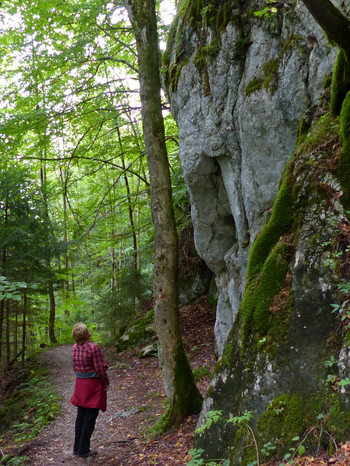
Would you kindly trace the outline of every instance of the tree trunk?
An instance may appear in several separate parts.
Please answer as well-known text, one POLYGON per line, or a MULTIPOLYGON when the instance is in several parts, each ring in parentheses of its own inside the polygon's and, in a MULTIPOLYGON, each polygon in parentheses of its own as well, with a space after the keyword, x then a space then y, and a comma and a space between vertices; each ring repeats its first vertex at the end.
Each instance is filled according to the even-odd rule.
POLYGON ((302 0, 303 2, 314 18, 319 24, 325 32, 329 40, 345 50, 348 60, 350 60, 350 20, 343 15, 329 0, 302 0))
MULTIPOLYGON (((0 368, 2 363, 2 358, 3 352, 2 352, 4 340, 3 339, 3 327, 4 319, 5 303, 5 299, 3 299, 0 303, 0 368)), ((5 270, 7 257, 7 251, 5 246, 2 250, 1 265, 2 267, 1 274, 5 274, 5 270)), ((8 224, 8 193, 7 191, 6 196, 4 212, 4 227, 7 228, 8 224)))
POLYGON ((14 355, 17 355, 18 351, 18 306, 16 302, 15 309, 15 323, 14 340, 14 355))
POLYGON ((155 320, 159 343, 159 359, 166 393, 170 403, 167 422, 164 428, 176 423, 186 416, 200 411, 202 398, 195 384, 192 372, 185 353, 181 338, 179 322, 177 277, 178 261, 177 235, 172 203, 171 182, 165 140, 164 124, 161 109, 158 41, 154 0, 126 0, 126 6, 134 30, 138 52, 140 87, 144 138, 150 177, 152 214, 155 232, 155 244, 156 254, 154 268, 155 320))
MULTIPOLYGON (((124 171, 124 180, 127 192, 127 200, 129 216, 130 225, 132 233, 133 241, 133 267, 136 271, 138 268, 138 253, 137 238, 135 228, 133 208, 131 200, 131 194, 128 177, 125 168, 126 168, 124 158, 125 157, 121 156, 122 167, 124 171)), ((119 132, 118 130, 119 141, 121 141, 119 132)))
POLYGON ((49 280, 48 284, 49 300, 50 304, 49 325, 49 336, 50 342, 54 344, 58 342, 57 341, 55 335, 55 299, 53 285, 51 280, 49 280))
MULTIPOLYGON (((49 304, 50 308, 49 315, 49 334, 50 342, 54 344, 57 343, 54 327, 55 327, 55 301, 53 284, 51 279, 49 279, 48 284, 49 304)), ((41 161, 40 176, 42 192, 44 202, 45 210, 45 219, 48 224, 49 221, 49 214, 47 196, 47 187, 46 166, 46 162, 42 160, 41 161)), ((47 259, 47 264, 49 271, 51 267, 50 259, 47 259)))
POLYGON ((28 293, 24 292, 23 305, 23 314, 22 333, 22 357, 21 359, 22 367, 24 367, 25 361, 25 357, 26 337, 26 324, 27 304, 27 294, 28 293))
POLYGON ((6 358, 5 371, 7 371, 9 367, 11 354, 10 341, 10 314, 9 301, 7 300, 5 305, 6 313, 6 358))

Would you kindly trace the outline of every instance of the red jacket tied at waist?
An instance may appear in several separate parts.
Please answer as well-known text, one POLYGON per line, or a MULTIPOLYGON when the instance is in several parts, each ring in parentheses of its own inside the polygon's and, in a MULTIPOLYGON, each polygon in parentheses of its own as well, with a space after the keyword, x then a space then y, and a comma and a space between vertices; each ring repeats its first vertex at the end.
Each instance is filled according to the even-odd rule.
POLYGON ((76 378, 75 389, 71 401, 72 405, 88 408, 97 408, 103 411, 106 411, 106 388, 109 384, 108 376, 106 372, 107 364, 104 362, 101 350, 96 343, 86 342, 80 345, 74 343, 72 351, 73 366, 74 372, 96 372, 99 377, 83 378, 76 378))

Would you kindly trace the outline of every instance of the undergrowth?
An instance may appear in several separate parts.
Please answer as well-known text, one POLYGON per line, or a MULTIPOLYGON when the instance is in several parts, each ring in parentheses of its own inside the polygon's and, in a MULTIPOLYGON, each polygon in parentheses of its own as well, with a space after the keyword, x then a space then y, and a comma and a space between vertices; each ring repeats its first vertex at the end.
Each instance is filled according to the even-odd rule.
POLYGON ((21 381, 18 385, 13 388, 11 394, 1 403, 0 410, 0 449, 2 456, 0 459, 0 464, 12 465, 19 464, 23 464, 25 458, 18 455, 21 448, 29 441, 34 438, 42 431, 43 427, 50 423, 56 416, 59 411, 59 396, 55 393, 47 378, 47 371, 39 366, 38 361, 34 360, 29 366, 19 371, 16 379, 21 381))

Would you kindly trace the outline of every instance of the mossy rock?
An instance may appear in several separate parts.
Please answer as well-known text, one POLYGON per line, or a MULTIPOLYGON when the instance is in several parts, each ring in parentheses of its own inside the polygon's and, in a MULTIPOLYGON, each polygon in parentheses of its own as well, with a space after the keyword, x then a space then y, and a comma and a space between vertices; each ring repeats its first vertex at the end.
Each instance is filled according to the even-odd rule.
POLYGON ((331 98, 330 105, 331 111, 334 116, 338 116, 341 112, 342 104, 348 91, 350 90, 350 66, 344 50, 343 49, 339 49, 334 69, 331 86, 331 98))
POLYGON ((245 90, 245 94, 248 96, 262 89, 264 85, 264 80, 265 79, 261 78, 254 77, 247 85, 245 90))
POLYGON ((341 199, 346 209, 350 209, 350 92, 348 92, 342 106, 340 117, 340 141, 342 145, 342 150, 339 156, 339 163, 337 171, 337 176, 340 182, 343 189, 343 195, 341 199))
POLYGON ((250 252, 248 261, 247 272, 247 279, 248 285, 260 271, 272 248, 276 243, 280 237, 290 232, 293 224, 293 180, 291 174, 291 164, 285 171, 282 183, 280 188, 269 220, 265 225, 260 233, 256 238, 250 252))
POLYGON ((155 330, 153 329, 151 324, 154 322, 154 310, 152 309, 145 314, 145 315, 134 320, 124 331, 119 337, 116 343, 117 350, 122 351, 126 349, 140 344, 149 341, 155 337, 155 330))

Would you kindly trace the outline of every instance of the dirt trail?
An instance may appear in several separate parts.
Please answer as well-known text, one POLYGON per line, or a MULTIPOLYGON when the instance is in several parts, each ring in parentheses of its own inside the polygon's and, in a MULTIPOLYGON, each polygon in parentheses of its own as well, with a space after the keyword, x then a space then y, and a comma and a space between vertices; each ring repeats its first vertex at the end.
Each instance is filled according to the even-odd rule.
MULTIPOLYGON (((128 460, 136 444, 142 443, 142 429, 150 415, 155 417, 162 412, 162 400, 164 396, 161 380, 158 375, 157 358, 150 358, 146 360, 140 360, 125 352, 123 360, 114 361, 115 365, 108 371, 111 384, 108 394, 107 412, 99 414, 91 443, 93 448, 98 450, 98 456, 83 461, 92 464, 136 464, 128 460), (153 402, 152 406, 148 404, 146 397, 150 397, 153 402)), ((72 454, 72 445, 74 437, 74 424, 76 412, 76 408, 69 403, 73 391, 75 378, 71 367, 71 344, 51 349, 43 354, 43 365, 48 368, 50 381, 57 392, 62 398, 62 409, 59 415, 33 442, 26 454, 30 464, 37 465, 82 464, 83 460, 74 458, 72 454)), ((120 355, 115 356, 120 360, 120 355)))
MULTIPOLYGON (((184 465, 188 462, 187 452, 192 446, 192 440, 197 418, 193 417, 189 418, 178 428, 171 431, 154 441, 148 441, 145 433, 163 413, 166 407, 166 399, 156 357, 138 359, 136 351, 127 351, 119 354, 107 349, 104 350, 105 358, 109 365, 110 388, 108 394, 107 412, 99 414, 91 442, 91 448, 98 450, 98 456, 87 459, 77 459, 72 456, 76 408, 69 403, 74 387, 75 380, 71 364, 71 344, 50 349, 42 355, 42 364, 49 369, 49 379, 55 390, 62 398, 62 410, 54 421, 44 429, 42 433, 27 446, 25 453, 30 465, 72 465, 86 463, 97 465, 184 465)), ((213 321, 209 311, 202 306, 196 308, 185 309, 181 316, 186 350, 190 357, 192 367, 206 366, 212 368, 215 363, 213 352, 213 321), (203 322, 203 328, 199 329, 199 321, 203 322)), ((203 394, 210 382, 207 378, 198 383, 203 394)))

